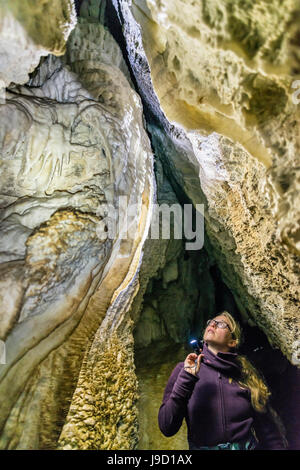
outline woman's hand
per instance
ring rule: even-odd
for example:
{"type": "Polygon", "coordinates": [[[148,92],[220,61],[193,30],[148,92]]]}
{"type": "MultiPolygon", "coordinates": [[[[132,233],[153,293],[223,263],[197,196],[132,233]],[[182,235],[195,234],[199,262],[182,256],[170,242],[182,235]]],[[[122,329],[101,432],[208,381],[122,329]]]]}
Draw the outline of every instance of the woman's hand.
{"type": "Polygon", "coordinates": [[[190,353],[186,358],[184,362],[184,368],[185,370],[193,375],[195,375],[199,372],[201,364],[202,359],[204,356],[204,355],[200,353],[197,357],[197,354],[195,353],[190,353]],[[197,361],[197,362],[194,361],[198,360],[197,361]]]}

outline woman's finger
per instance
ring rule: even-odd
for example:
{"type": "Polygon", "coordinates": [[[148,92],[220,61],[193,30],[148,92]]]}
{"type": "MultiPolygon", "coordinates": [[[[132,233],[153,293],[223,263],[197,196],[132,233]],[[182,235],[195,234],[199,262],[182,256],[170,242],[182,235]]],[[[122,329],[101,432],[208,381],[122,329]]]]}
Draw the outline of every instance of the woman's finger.
{"type": "Polygon", "coordinates": [[[199,371],[201,364],[202,358],[205,356],[202,354],[200,354],[197,359],[197,363],[196,368],[197,372],[199,371]]]}
{"type": "Polygon", "coordinates": [[[197,357],[198,356],[194,353],[190,353],[187,357],[187,360],[191,361],[195,361],[197,357]]]}

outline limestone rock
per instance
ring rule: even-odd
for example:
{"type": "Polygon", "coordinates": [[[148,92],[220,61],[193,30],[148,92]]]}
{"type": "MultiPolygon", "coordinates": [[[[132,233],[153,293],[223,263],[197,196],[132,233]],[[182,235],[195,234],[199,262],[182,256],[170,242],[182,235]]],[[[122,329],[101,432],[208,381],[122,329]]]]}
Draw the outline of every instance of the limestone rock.
{"type": "MultiPolygon", "coordinates": [[[[110,0],[84,0],[76,28],[73,0],[3,2],[0,7],[1,66],[0,87],[10,86],[0,97],[0,338],[5,348],[5,362],[0,369],[0,448],[5,449],[107,449],[168,448],[157,427],[157,413],[165,383],[173,366],[185,357],[190,335],[201,336],[205,320],[215,313],[220,303],[239,311],[246,323],[258,325],[292,362],[299,365],[299,191],[300,109],[293,99],[295,80],[300,71],[299,34],[299,6],[296,1],[182,0],[110,0]],[[185,239],[152,239],[149,223],[155,218],[155,203],[182,206],[186,203],[205,205],[205,246],[200,250],[185,250],[185,239]],[[151,134],[151,145],[144,127],[151,134]]],[[[184,448],[184,429],[171,441],[174,448],[184,448]]]]}
{"type": "Polygon", "coordinates": [[[151,306],[147,306],[143,309],[141,321],[138,323],[135,335],[135,347],[147,347],[153,342],[161,340],[165,333],[164,326],[160,317],[151,306]]]}
{"type": "Polygon", "coordinates": [[[142,97],[150,117],[148,125],[155,151],[160,156],[174,186],[181,189],[193,202],[205,204],[205,225],[214,256],[221,269],[224,281],[234,294],[240,310],[247,321],[257,323],[267,335],[273,345],[280,348],[293,363],[300,364],[293,351],[299,340],[299,269],[298,223],[299,215],[299,158],[300,138],[299,129],[300,109],[293,101],[293,85],[299,66],[297,40],[299,5],[292,0],[285,3],[274,1],[245,2],[208,0],[201,2],[163,1],[141,0],[130,3],[124,0],[113,0],[113,7],[109,11],[111,25],[117,20],[124,36],[128,57],[142,97]]]}
{"type": "Polygon", "coordinates": [[[76,23],[76,17],[75,8],[73,0],[48,0],[41,2],[32,2],[29,0],[16,0],[12,1],[2,0],[0,7],[0,36],[1,40],[0,53],[1,58],[0,67],[0,88],[9,86],[11,82],[20,84],[24,84],[29,79],[28,74],[32,72],[38,64],[41,57],[49,54],[62,55],[65,50],[65,45],[69,35],[76,23]]]}
{"type": "MultiPolygon", "coordinates": [[[[179,344],[186,344],[191,335],[198,336],[202,334],[203,322],[213,314],[215,306],[215,297],[214,285],[209,272],[213,261],[209,258],[205,249],[190,251],[185,250],[186,239],[174,239],[174,224],[171,220],[170,239],[155,240],[148,237],[145,243],[144,256],[139,274],[140,286],[139,291],[132,304],[130,314],[135,323],[134,335],[135,347],[135,361],[139,368],[139,363],[152,365],[163,357],[166,352],[177,348],[179,344]],[[211,302],[206,302],[209,296],[211,302]]],[[[162,167],[160,159],[156,159],[157,202],[172,207],[179,202],[162,167]]],[[[139,381],[144,379],[139,377],[139,381]]]]}
{"type": "MultiPolygon", "coordinates": [[[[102,325],[89,368],[95,359],[98,348],[106,348],[117,323],[123,325],[123,319],[136,292],[143,245],[148,232],[154,193],[153,157],[148,138],[144,130],[141,102],[121,70],[121,56],[111,35],[99,24],[86,35],[80,24],[75,38],[88,45],[94,35],[98,40],[99,56],[82,56],[82,50],[76,48],[63,60],[49,56],[26,86],[13,86],[7,94],[6,103],[1,106],[1,182],[1,238],[0,269],[3,274],[0,295],[2,300],[0,325],[1,339],[5,341],[7,362],[1,366],[0,386],[1,404],[0,410],[1,448],[55,448],[64,423],[79,374],[83,356],[88,354],[98,328],[102,325]],[[135,207],[134,217],[127,218],[126,209],[118,197],[126,198],[127,207],[135,207]],[[102,62],[101,49],[105,57],[115,57],[116,65],[102,62]],[[129,237],[124,231],[125,220],[128,224],[129,237]],[[14,292],[8,299],[7,288],[14,292]],[[109,309],[108,319],[102,324],[109,309]]],[[[114,441],[114,434],[99,434],[97,441],[90,433],[94,427],[102,427],[103,414],[93,415],[88,410],[80,409],[78,431],[81,437],[77,442],[63,440],[67,446],[84,448],[89,445],[107,449],[106,440],[114,441]]],[[[135,441],[134,409],[136,397],[135,379],[131,358],[124,353],[123,360],[133,376],[126,384],[131,402],[124,408],[133,407],[133,424],[121,421],[114,446],[126,441],[128,446],[135,441]]],[[[106,379],[97,368],[93,374],[92,388],[86,399],[102,393],[100,382],[106,379]]],[[[119,382],[118,394],[126,393],[119,382]]],[[[81,406],[86,405],[81,388],[81,406]]],[[[110,386],[108,381],[106,390],[109,396],[110,386]]],[[[130,327],[123,334],[130,336],[130,327]]]]}
{"type": "Polygon", "coordinates": [[[163,273],[163,285],[166,286],[167,286],[168,283],[174,281],[178,278],[178,265],[176,260],[174,260],[165,266],[163,273]]]}

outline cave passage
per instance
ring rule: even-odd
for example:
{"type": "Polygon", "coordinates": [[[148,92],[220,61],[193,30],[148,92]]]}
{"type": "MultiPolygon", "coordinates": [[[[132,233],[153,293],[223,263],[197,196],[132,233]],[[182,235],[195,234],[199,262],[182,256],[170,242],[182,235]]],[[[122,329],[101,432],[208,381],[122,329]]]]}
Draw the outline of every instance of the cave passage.
{"type": "Polygon", "coordinates": [[[136,372],[139,383],[139,449],[150,449],[173,450],[188,449],[187,432],[185,421],[176,435],[169,438],[165,437],[159,430],[157,417],[165,386],[171,372],[178,362],[183,361],[188,353],[192,351],[189,345],[190,338],[201,338],[206,320],[224,310],[230,312],[241,325],[243,330],[243,343],[238,352],[247,356],[263,376],[271,392],[270,403],[280,419],[279,424],[282,428],[288,442],[289,450],[298,449],[299,444],[297,435],[298,419],[294,407],[299,395],[299,369],[288,362],[279,349],[272,348],[265,334],[256,326],[249,326],[240,314],[232,293],[224,283],[217,265],[208,266],[198,278],[198,296],[189,291],[189,286],[193,285],[192,278],[186,285],[186,289],[179,299],[178,293],[183,287],[181,274],[185,262],[191,261],[195,270],[197,265],[203,265],[203,258],[208,262],[207,254],[204,249],[203,253],[187,252],[177,260],[179,273],[178,278],[163,286],[163,276],[150,280],[150,286],[145,295],[140,318],[135,329],[135,356],[136,372]],[[178,313],[187,310],[193,314],[181,316],[178,322],[178,313]],[[187,299],[195,299],[192,305],[187,299]]]}

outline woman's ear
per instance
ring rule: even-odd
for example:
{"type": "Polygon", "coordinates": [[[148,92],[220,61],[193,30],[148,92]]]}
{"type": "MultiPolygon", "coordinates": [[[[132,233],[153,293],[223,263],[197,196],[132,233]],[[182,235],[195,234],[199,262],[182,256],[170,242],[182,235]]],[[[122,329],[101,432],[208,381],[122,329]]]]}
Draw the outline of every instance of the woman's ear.
{"type": "Polygon", "coordinates": [[[233,339],[231,338],[228,342],[228,347],[231,348],[236,348],[238,344],[238,343],[237,339],[233,339]]]}

